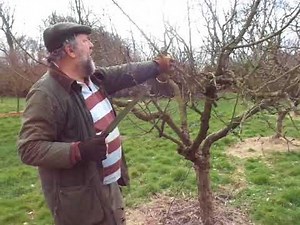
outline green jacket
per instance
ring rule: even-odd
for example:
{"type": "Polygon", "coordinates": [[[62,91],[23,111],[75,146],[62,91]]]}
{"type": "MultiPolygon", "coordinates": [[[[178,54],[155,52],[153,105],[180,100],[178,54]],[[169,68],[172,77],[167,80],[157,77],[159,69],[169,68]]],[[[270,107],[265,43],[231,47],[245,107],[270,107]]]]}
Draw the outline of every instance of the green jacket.
{"type": "MultiPolygon", "coordinates": [[[[80,162],[73,166],[70,159],[70,148],[72,143],[86,139],[95,135],[92,118],[90,113],[85,104],[80,87],[77,82],[63,75],[58,73],[54,69],[50,69],[40,80],[33,85],[27,96],[26,100],[27,104],[23,114],[22,126],[19,134],[18,149],[20,155],[23,162],[30,165],[38,166],[42,186],[46,201],[53,215],[56,225],[95,225],[106,219],[108,225],[114,224],[108,220],[110,213],[108,209],[106,197],[102,192],[101,183],[103,179],[101,171],[95,162],[80,162]]],[[[133,86],[155,77],[158,73],[158,65],[154,62],[150,61],[148,62],[127,64],[105,68],[98,68],[95,73],[91,76],[91,80],[96,84],[105,95],[113,94],[119,90],[133,86]]],[[[118,182],[123,185],[127,185],[129,181],[126,163],[124,157],[121,172],[122,176],[118,182]]]]}

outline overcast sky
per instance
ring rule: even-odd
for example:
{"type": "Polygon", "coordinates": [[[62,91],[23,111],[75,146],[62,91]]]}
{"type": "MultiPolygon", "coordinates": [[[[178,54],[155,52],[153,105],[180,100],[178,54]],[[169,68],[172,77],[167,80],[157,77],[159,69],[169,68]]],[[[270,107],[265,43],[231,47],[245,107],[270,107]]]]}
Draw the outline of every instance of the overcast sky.
{"type": "MultiPolygon", "coordinates": [[[[173,25],[183,28],[187,26],[186,12],[187,4],[187,0],[116,0],[118,3],[147,34],[151,34],[155,36],[161,36],[163,28],[163,17],[173,25]]],[[[38,37],[41,33],[38,27],[42,24],[42,20],[46,18],[51,12],[56,11],[57,13],[66,15],[70,7],[70,0],[5,0],[3,1],[11,7],[15,9],[15,31],[35,37],[38,37]]],[[[104,24],[109,22],[109,17],[116,28],[118,33],[122,35],[127,33],[134,27],[122,13],[113,3],[111,0],[83,0],[85,6],[91,9],[98,16],[104,20],[104,24]]]]}
{"type": "MultiPolygon", "coordinates": [[[[124,10],[140,27],[148,35],[153,36],[157,39],[163,40],[164,20],[168,22],[179,31],[180,35],[187,40],[188,34],[187,9],[187,2],[199,4],[203,0],[115,0],[124,10]]],[[[42,20],[46,18],[54,11],[61,15],[70,15],[70,2],[75,0],[0,0],[11,7],[11,9],[15,9],[15,23],[13,32],[20,34],[25,34],[34,38],[40,38],[43,31],[38,27],[42,25],[42,20]]],[[[94,13],[96,14],[97,18],[101,18],[102,22],[107,25],[109,31],[111,22],[114,25],[116,32],[124,38],[129,37],[130,30],[133,30],[136,39],[142,39],[140,32],[137,31],[134,26],[117,7],[111,0],[83,0],[83,4],[94,13]]],[[[199,7],[191,7],[195,9],[191,13],[191,17],[192,23],[197,24],[197,30],[193,28],[193,39],[199,41],[198,34],[203,35],[208,31],[200,25],[205,23],[199,7]]],[[[233,0],[212,0],[218,7],[218,14],[221,18],[224,11],[229,9],[233,0]]],[[[240,0],[240,2],[245,2],[249,3],[253,0],[240,0]]],[[[288,0],[297,3],[300,0],[288,0]]]]}

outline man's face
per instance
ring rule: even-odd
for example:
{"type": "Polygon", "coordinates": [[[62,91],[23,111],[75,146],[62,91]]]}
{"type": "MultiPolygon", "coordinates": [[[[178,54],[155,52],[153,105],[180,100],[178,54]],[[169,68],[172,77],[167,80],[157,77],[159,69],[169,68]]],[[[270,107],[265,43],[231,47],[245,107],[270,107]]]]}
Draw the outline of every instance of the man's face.
{"type": "Polygon", "coordinates": [[[80,34],[76,36],[76,40],[77,44],[76,49],[74,49],[75,52],[77,56],[79,69],[82,71],[84,77],[87,77],[93,74],[95,70],[95,67],[94,62],[91,56],[92,52],[93,45],[90,39],[90,36],[86,34],[80,34]]]}

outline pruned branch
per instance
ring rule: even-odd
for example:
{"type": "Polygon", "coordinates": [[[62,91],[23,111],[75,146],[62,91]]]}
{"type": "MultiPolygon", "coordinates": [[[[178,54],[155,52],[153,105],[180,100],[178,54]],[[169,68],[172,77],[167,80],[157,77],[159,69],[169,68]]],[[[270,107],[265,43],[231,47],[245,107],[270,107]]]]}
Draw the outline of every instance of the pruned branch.
{"type": "Polygon", "coordinates": [[[229,132],[234,129],[240,125],[242,121],[244,121],[252,116],[266,108],[269,104],[269,102],[265,100],[264,100],[259,103],[260,104],[255,105],[252,107],[247,111],[241,115],[236,117],[232,120],[230,124],[218,131],[207,136],[203,142],[203,149],[208,149],[211,145],[213,143],[226,136],[228,133],[229,132]]]}

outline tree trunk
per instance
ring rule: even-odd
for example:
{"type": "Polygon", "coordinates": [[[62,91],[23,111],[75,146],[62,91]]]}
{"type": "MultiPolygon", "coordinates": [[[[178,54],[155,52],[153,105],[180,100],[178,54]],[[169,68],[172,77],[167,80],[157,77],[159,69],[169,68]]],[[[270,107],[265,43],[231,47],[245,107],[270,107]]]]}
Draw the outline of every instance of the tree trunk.
{"type": "Polygon", "coordinates": [[[19,113],[20,111],[20,98],[18,93],[17,96],[17,107],[16,112],[19,113]]]}
{"type": "Polygon", "coordinates": [[[200,204],[201,216],[202,221],[204,225],[210,225],[214,224],[213,217],[214,212],[213,211],[212,193],[210,183],[210,159],[209,154],[206,154],[201,157],[195,164],[195,168],[197,176],[198,195],[198,199],[200,204]]]}
{"type": "Polygon", "coordinates": [[[276,134],[272,137],[275,138],[279,138],[283,136],[283,121],[288,112],[289,111],[282,111],[278,112],[278,115],[276,123],[276,134]]]}

